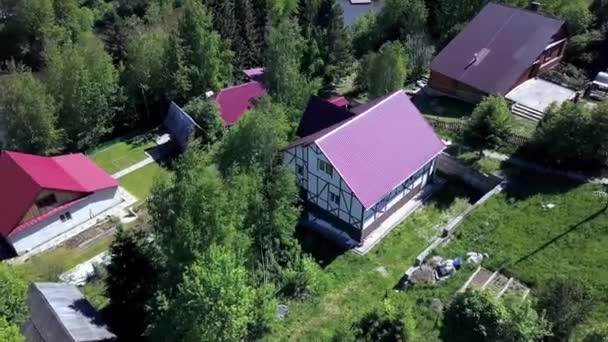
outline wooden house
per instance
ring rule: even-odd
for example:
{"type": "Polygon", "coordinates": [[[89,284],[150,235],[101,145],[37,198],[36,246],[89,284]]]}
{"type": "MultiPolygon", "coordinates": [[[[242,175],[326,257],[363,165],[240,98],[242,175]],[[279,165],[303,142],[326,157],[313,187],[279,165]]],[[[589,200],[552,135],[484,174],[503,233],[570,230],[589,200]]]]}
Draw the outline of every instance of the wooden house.
{"type": "Polygon", "coordinates": [[[558,65],[563,57],[568,37],[566,26],[563,20],[541,14],[537,5],[534,10],[518,8],[506,5],[490,3],[436,56],[431,65],[431,73],[429,82],[430,90],[470,102],[477,102],[487,95],[504,95],[520,84],[558,65]]]}

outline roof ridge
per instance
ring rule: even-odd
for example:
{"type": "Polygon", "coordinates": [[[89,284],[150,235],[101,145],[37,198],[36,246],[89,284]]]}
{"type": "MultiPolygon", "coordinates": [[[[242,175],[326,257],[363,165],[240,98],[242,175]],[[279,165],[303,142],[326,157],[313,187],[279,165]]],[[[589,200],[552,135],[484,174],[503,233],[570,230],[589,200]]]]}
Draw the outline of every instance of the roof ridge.
{"type": "Polygon", "coordinates": [[[524,7],[520,7],[512,4],[506,3],[499,3],[492,1],[494,2],[490,2],[485,6],[492,4],[498,6],[500,6],[523,11],[528,13],[535,14],[539,16],[557,20],[563,22],[565,24],[566,20],[555,15],[550,14],[546,12],[542,12],[534,11],[528,8],[524,7]]]}
{"type": "Polygon", "coordinates": [[[253,80],[250,81],[236,85],[234,85],[229,87],[223,88],[217,93],[216,100],[217,100],[222,92],[229,90],[232,90],[241,87],[253,84],[254,83],[261,84],[261,82],[253,80]]]}
{"type": "Polygon", "coordinates": [[[345,127],[359,118],[364,116],[369,113],[376,108],[395,96],[395,95],[404,92],[400,89],[387,96],[387,97],[371,107],[363,112],[349,119],[345,120],[345,122],[322,136],[316,139],[315,142],[320,142],[327,137],[345,127]]]}
{"type": "MultiPolygon", "coordinates": [[[[80,155],[85,157],[85,159],[89,159],[82,153],[70,153],[68,154],[61,155],[50,157],[49,157],[67,176],[70,179],[80,186],[80,188],[84,190],[86,187],[77,179],[60,163],[56,160],[59,158],[67,156],[76,156],[80,155]]],[[[86,191],[82,191],[80,192],[86,193],[86,191]]]]}

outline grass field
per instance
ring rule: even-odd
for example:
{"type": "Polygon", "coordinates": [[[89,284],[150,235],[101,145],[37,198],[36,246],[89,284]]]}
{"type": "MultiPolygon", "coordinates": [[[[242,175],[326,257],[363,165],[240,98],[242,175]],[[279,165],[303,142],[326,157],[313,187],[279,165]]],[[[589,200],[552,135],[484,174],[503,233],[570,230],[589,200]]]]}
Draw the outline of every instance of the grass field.
{"type": "Polygon", "coordinates": [[[516,174],[510,173],[509,178],[510,184],[506,192],[495,197],[472,214],[461,226],[456,239],[443,250],[443,254],[462,254],[469,251],[487,252],[490,256],[486,266],[492,269],[502,269],[504,273],[515,276],[532,287],[533,289],[555,277],[565,275],[582,279],[592,285],[598,291],[597,306],[593,308],[596,321],[608,321],[608,242],[608,198],[598,196],[597,191],[607,191],[600,186],[588,184],[582,185],[550,177],[531,174],[516,174]],[[544,209],[542,205],[554,204],[554,209],[544,209]]]}
{"type": "Polygon", "coordinates": [[[162,175],[166,175],[170,172],[154,162],[144,167],[122,177],[119,180],[122,186],[141,201],[146,199],[150,193],[156,179],[162,175]]]}
{"type": "Polygon", "coordinates": [[[91,158],[103,169],[109,173],[112,174],[147,158],[144,150],[156,146],[149,133],[123,140],[118,139],[103,145],[88,153],[91,158]]]}
{"type": "MultiPolygon", "coordinates": [[[[396,302],[407,302],[416,306],[416,319],[419,324],[419,333],[428,335],[427,340],[433,341],[431,334],[436,333],[435,322],[437,316],[428,307],[428,301],[424,303],[423,298],[448,298],[463,284],[467,274],[463,272],[452,280],[439,286],[410,290],[406,292],[395,293],[393,289],[405,272],[412,264],[417,254],[421,252],[437,234],[439,228],[451,218],[463,211],[468,205],[468,201],[459,197],[460,193],[445,191],[443,195],[409,218],[386,237],[372,252],[362,257],[349,252],[338,256],[323,270],[330,280],[328,289],[319,297],[310,301],[290,303],[290,313],[287,319],[280,325],[275,333],[266,338],[271,341],[328,341],[335,334],[337,329],[348,327],[373,309],[381,307],[385,297],[395,297],[396,302]]],[[[317,244],[316,249],[326,250],[317,244]]]]}

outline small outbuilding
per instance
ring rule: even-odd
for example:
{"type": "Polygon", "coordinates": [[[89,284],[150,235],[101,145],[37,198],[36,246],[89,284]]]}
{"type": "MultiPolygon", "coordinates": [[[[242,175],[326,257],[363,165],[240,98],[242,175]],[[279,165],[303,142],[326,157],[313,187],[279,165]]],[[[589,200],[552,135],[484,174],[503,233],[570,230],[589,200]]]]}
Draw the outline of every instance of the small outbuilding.
{"type": "Polygon", "coordinates": [[[23,330],[27,342],[97,342],[114,341],[117,337],[110,332],[102,320],[100,315],[79,290],[76,286],[64,283],[35,283],[30,286],[28,293],[28,304],[30,312],[30,318],[26,323],[23,330]]]}
{"type": "Polygon", "coordinates": [[[429,83],[430,91],[458,98],[470,102],[477,102],[487,95],[505,95],[514,88],[529,79],[533,79],[542,73],[558,65],[563,58],[568,38],[567,26],[563,20],[542,14],[538,5],[529,10],[501,4],[490,3],[436,56],[431,65],[431,73],[429,83]]]}

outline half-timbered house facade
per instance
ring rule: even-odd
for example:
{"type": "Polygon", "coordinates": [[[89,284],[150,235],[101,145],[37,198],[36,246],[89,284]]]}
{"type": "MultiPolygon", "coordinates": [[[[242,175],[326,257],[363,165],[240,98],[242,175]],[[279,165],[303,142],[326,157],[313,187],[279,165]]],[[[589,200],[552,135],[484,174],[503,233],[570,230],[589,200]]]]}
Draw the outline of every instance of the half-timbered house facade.
{"type": "Polygon", "coordinates": [[[309,214],[316,220],[347,233],[354,240],[360,243],[385,220],[406,203],[426,185],[432,181],[435,170],[435,159],[445,147],[404,92],[398,91],[351,111],[353,116],[300,139],[284,150],[284,161],[295,173],[309,214]]]}

